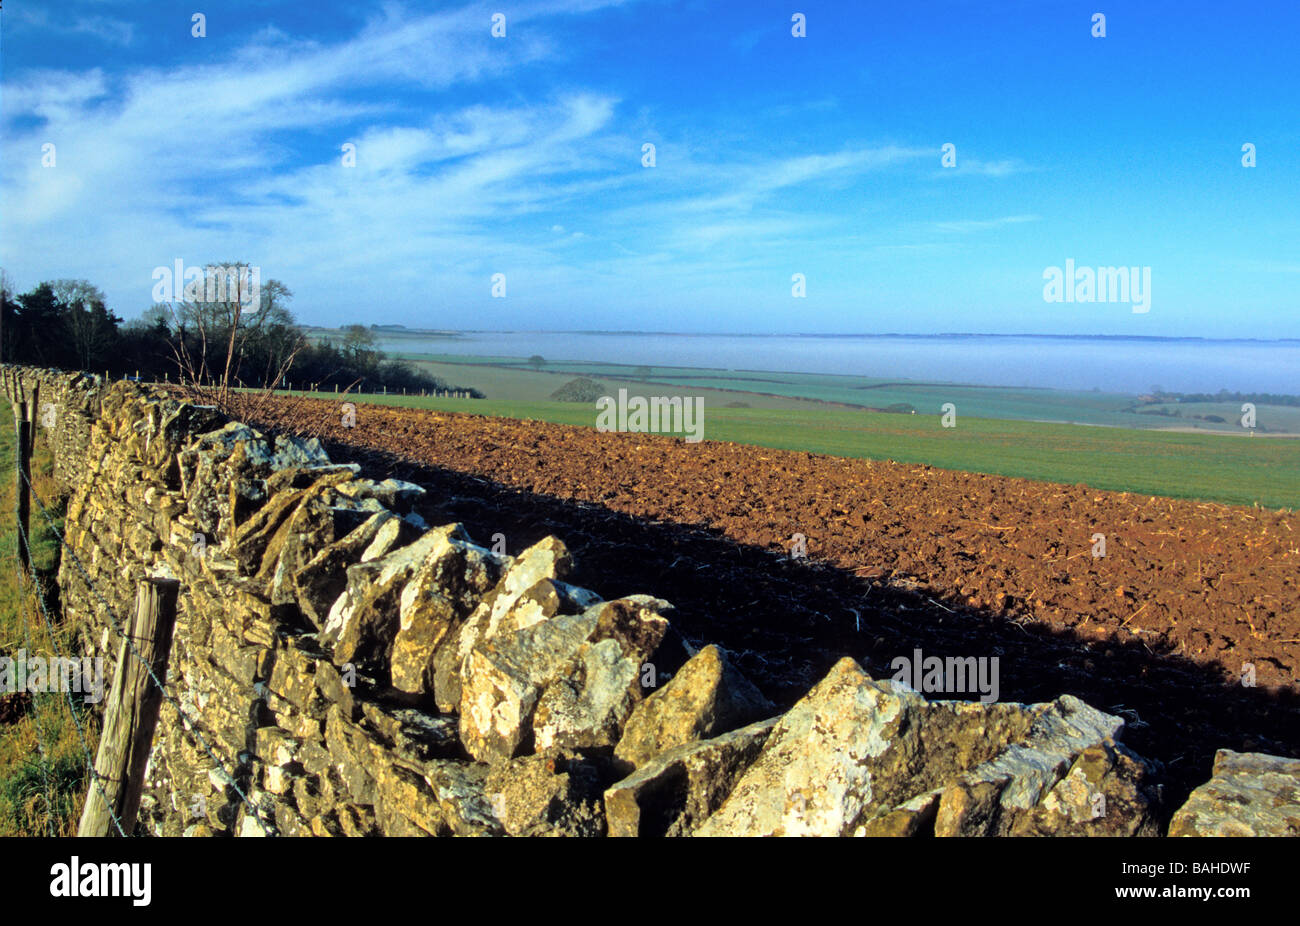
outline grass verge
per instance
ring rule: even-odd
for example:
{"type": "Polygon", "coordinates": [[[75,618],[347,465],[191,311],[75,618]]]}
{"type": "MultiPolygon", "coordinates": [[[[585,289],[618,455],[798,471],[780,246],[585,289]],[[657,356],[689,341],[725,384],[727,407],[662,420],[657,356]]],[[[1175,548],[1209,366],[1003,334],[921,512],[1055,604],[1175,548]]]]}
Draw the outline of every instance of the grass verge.
{"type": "MultiPolygon", "coordinates": [[[[1,694],[14,708],[0,724],[0,836],[75,835],[87,785],[86,753],[65,693],[36,693],[19,705],[17,694],[1,694]]],[[[21,576],[17,564],[17,532],[15,516],[15,441],[12,406],[0,399],[0,654],[14,658],[21,649],[31,656],[73,655],[77,641],[62,621],[55,594],[55,580],[60,552],[57,538],[33,502],[30,527],[35,582],[21,576]],[[53,642],[37,603],[38,587],[46,590],[46,609],[55,625],[53,642]]],[[[40,436],[39,426],[32,464],[32,484],[48,506],[57,496],[53,478],[53,461],[40,436]]],[[[74,694],[73,701],[91,756],[98,745],[98,719],[74,694]]],[[[59,511],[50,510],[58,529],[62,529],[59,511]]]]}

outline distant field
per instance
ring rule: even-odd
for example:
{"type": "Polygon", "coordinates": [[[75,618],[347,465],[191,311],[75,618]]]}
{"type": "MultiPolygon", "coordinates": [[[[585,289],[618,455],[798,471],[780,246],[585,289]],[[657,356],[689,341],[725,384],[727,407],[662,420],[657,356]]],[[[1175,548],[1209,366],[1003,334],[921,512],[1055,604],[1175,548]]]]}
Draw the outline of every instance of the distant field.
{"type": "MultiPolygon", "coordinates": [[[[1095,427],[981,418],[966,414],[960,401],[956,428],[942,429],[938,407],[930,414],[902,415],[810,406],[809,402],[797,410],[776,408],[726,408],[706,398],[704,439],[835,455],[928,464],[941,468],[1021,477],[1121,491],[1279,508],[1300,508],[1300,440],[1095,427]]],[[[359,395],[353,401],[507,417],[595,427],[595,409],[588,404],[359,395]]]]}
{"type": "MultiPolygon", "coordinates": [[[[954,403],[960,415],[982,418],[1085,424],[1138,429],[1188,429],[1240,434],[1240,403],[1205,403],[1141,407],[1142,414],[1125,410],[1133,406],[1137,397],[1129,394],[917,382],[833,375],[716,370],[662,366],[644,368],[610,363],[549,362],[535,368],[520,358],[402,353],[393,355],[447,381],[480,390],[487,398],[527,402],[548,400],[553,391],[575,376],[590,376],[616,389],[653,385],[659,394],[705,395],[708,406],[740,401],[754,408],[775,409],[809,408],[828,403],[875,409],[909,406],[921,414],[938,414],[945,403],[954,403]],[[1195,415],[1219,417],[1223,421],[1208,421],[1195,415]]],[[[1258,405],[1257,426],[1262,433],[1300,435],[1300,407],[1258,405]]]]}
{"type": "Polygon", "coordinates": [[[490,399],[527,402],[548,401],[552,393],[577,376],[590,376],[610,388],[612,395],[620,388],[644,392],[647,384],[653,384],[657,395],[681,395],[704,396],[707,407],[741,401],[750,407],[780,409],[815,408],[825,406],[821,400],[790,395],[771,396],[693,385],[697,380],[684,379],[678,384],[662,378],[650,379],[633,376],[633,368],[602,368],[593,372],[572,364],[568,370],[540,371],[521,365],[489,363],[489,358],[474,358],[475,362],[450,362],[432,361],[413,355],[395,355],[423,371],[455,385],[479,390],[490,399]]]}
{"type": "MultiPolygon", "coordinates": [[[[1181,427],[1206,426],[1203,422],[1192,416],[1216,416],[1224,419],[1228,428],[1237,430],[1242,415],[1241,403],[1213,403],[1159,404],[1144,406],[1139,417],[1147,418],[1166,427],[1181,427]]],[[[1266,432],[1300,433],[1300,407],[1286,406],[1257,405],[1257,425],[1266,432]]]]}

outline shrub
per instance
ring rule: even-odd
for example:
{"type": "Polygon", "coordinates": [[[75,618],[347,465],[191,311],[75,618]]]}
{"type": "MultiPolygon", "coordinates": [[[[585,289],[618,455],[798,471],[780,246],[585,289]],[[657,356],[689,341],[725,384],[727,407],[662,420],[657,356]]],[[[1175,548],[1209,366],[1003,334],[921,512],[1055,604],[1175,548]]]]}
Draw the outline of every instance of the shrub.
{"type": "Polygon", "coordinates": [[[582,403],[594,403],[601,397],[609,394],[606,386],[596,381],[586,377],[579,377],[570,381],[552,393],[551,398],[556,401],[582,403]]]}

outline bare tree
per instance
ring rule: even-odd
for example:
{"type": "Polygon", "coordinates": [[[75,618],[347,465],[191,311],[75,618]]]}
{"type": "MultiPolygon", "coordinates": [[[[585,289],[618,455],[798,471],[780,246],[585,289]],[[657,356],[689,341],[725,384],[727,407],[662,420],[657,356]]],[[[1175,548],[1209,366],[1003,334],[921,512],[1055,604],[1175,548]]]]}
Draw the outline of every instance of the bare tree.
{"type": "MultiPolygon", "coordinates": [[[[228,413],[233,412],[235,390],[248,385],[241,376],[243,365],[254,352],[262,358],[261,389],[253,406],[259,407],[272,397],[276,384],[283,381],[306,342],[284,305],[293,294],[280,282],[272,279],[261,285],[245,262],[205,265],[203,281],[194,280],[185,287],[186,299],[177,306],[171,306],[172,350],[181,390],[195,400],[215,406],[228,413]]],[[[239,403],[245,414],[249,411],[248,401],[239,403]]]]}

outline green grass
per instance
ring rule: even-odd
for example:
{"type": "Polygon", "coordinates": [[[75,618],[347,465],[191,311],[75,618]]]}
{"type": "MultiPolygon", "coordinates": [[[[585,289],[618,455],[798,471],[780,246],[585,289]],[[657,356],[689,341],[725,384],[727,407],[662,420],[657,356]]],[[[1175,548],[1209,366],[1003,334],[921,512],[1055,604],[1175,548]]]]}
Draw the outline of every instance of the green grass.
{"type": "MultiPolygon", "coordinates": [[[[51,692],[33,695],[33,710],[16,722],[0,726],[0,836],[49,835],[75,835],[86,787],[85,753],[65,695],[51,692]],[[43,747],[46,761],[40,761],[43,747]]],[[[15,439],[12,407],[0,399],[0,653],[11,655],[24,648],[31,655],[49,656],[53,653],[46,625],[37,606],[33,584],[19,578],[17,566],[17,531],[14,518],[15,439]]],[[[59,542],[33,501],[30,527],[33,567],[48,589],[52,587],[59,560],[59,542]]],[[[53,503],[52,457],[40,437],[39,425],[32,463],[32,483],[48,505],[53,503]]],[[[97,746],[97,722],[92,712],[79,706],[78,715],[92,755],[97,746]]],[[[68,628],[57,622],[54,631],[59,651],[70,656],[76,644],[68,628]]],[[[61,512],[50,511],[56,526],[62,531],[61,512]]]]}
{"type": "MultiPolygon", "coordinates": [[[[88,780],[83,755],[78,751],[65,750],[57,753],[45,764],[33,756],[21,758],[0,780],[0,835],[74,835],[77,828],[88,780]]],[[[52,735],[58,736],[59,728],[55,727],[52,735]]],[[[44,711],[47,715],[53,708],[45,707],[44,711]]]]}
{"type": "MultiPolygon", "coordinates": [[[[755,408],[804,409],[833,404],[875,409],[908,404],[922,414],[937,413],[944,404],[952,401],[965,416],[1056,423],[1067,423],[1154,430],[1185,429],[1240,434],[1240,404],[1190,403],[1168,407],[1180,417],[1135,413],[1136,396],[1122,393],[926,382],[847,375],[712,369],[656,365],[641,373],[644,368],[628,364],[581,361],[552,361],[535,368],[522,358],[405,352],[394,355],[433,376],[479,390],[489,399],[530,402],[547,401],[554,390],[575,376],[590,376],[616,388],[653,385],[663,394],[702,394],[709,405],[724,405],[729,401],[741,401],[755,408]],[[1193,415],[1217,415],[1223,422],[1208,422],[1193,415]]],[[[1257,427],[1263,433],[1300,435],[1300,407],[1259,405],[1257,427]]]]}
{"type": "MultiPolygon", "coordinates": [[[[1139,418],[1159,423],[1163,426],[1216,428],[1239,431],[1242,414],[1242,402],[1199,402],[1194,403],[1168,403],[1143,406],[1139,418]],[[1213,415],[1224,419],[1224,424],[1208,423],[1193,417],[1195,415],[1213,415]]],[[[1258,428],[1263,431],[1295,434],[1300,433],[1300,407],[1258,404],[1256,408],[1258,428]]]]}
{"type": "Polygon", "coordinates": [[[679,383],[669,382],[666,377],[639,378],[634,375],[635,368],[604,365],[551,364],[552,369],[535,370],[525,364],[489,363],[490,358],[468,358],[475,362],[451,362],[443,359],[433,360],[414,355],[402,357],[421,371],[466,388],[476,388],[489,399],[527,402],[548,401],[552,393],[577,376],[589,376],[608,386],[614,395],[619,388],[628,388],[633,394],[645,391],[649,382],[653,384],[658,395],[702,395],[709,405],[724,405],[728,402],[744,402],[752,407],[789,409],[814,408],[824,404],[819,401],[796,395],[761,395],[754,392],[730,391],[731,383],[722,384],[717,388],[708,388],[707,379],[686,377],[679,383]]]}
{"type": "MultiPolygon", "coordinates": [[[[942,429],[939,413],[906,415],[819,408],[797,410],[721,407],[705,402],[704,439],[858,458],[881,459],[1069,484],[1082,483],[1094,488],[1276,508],[1300,508],[1300,440],[1227,434],[1206,434],[1096,427],[973,417],[959,412],[956,428],[942,429]]],[[[595,407],[582,404],[360,395],[351,397],[354,401],[479,414],[595,427],[595,407]]]]}

